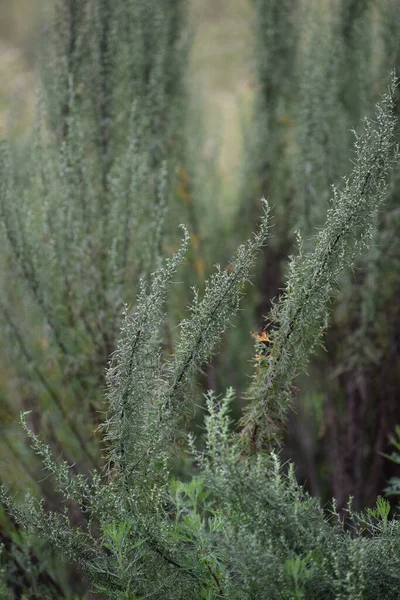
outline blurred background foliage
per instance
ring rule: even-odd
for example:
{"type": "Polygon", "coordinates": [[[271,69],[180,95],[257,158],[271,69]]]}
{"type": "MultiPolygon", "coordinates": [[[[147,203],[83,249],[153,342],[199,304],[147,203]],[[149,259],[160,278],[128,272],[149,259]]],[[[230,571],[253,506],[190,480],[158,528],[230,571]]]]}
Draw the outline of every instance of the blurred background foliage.
{"type": "MultiPolygon", "coordinates": [[[[253,286],[249,286],[239,319],[225,337],[217,356],[203,369],[192,405],[202,405],[202,393],[208,388],[220,393],[230,384],[238,390],[238,414],[252,365],[253,332],[267,328],[266,316],[284,283],[288,255],[295,252],[295,232],[300,230],[306,246],[313,244],[313,233],[323,224],[331,195],[331,186],[340,181],[352,158],[353,128],[357,128],[363,115],[371,115],[376,101],[385,90],[390,69],[400,70],[400,0],[244,0],[193,0],[189,2],[187,65],[182,76],[184,110],[180,104],[171,126],[179,133],[167,139],[157,169],[168,155],[167,199],[168,213],[162,224],[161,252],[169,254],[177,248],[180,222],[187,223],[192,239],[188,257],[169,298],[164,352],[173,348],[176,322],[183,315],[193,284],[201,288],[215,261],[225,264],[237,244],[247,238],[259,218],[261,195],[269,198],[274,210],[270,242],[261,255],[253,286]]],[[[299,377],[295,403],[286,434],[283,456],[294,460],[299,480],[327,502],[333,495],[343,511],[350,494],[357,510],[374,504],[378,494],[388,493],[394,508],[398,492],[399,461],[391,446],[396,423],[400,423],[400,264],[400,177],[394,174],[385,212],[376,216],[373,247],[352,272],[341,278],[339,299],[332,305],[332,319],[323,348],[311,363],[308,376],[299,377]]],[[[90,431],[101,420],[104,368],[118,331],[118,318],[104,319],[111,334],[94,367],[85,363],[79,402],[73,385],[74,369],[66,370],[38,308],[22,287],[7,251],[0,258],[3,343],[0,353],[0,480],[19,492],[40,487],[50,507],[58,504],[17,426],[19,409],[31,409],[30,426],[42,432],[58,453],[67,456],[76,469],[89,470],[91,460],[100,461],[101,452],[90,431]],[[20,350],[27,341],[29,348],[23,357],[20,350]],[[55,411],[55,399],[54,390],[62,410],[55,411]],[[38,368],[50,385],[43,385],[38,368]]],[[[16,179],[23,188],[27,180],[36,110],[39,47],[54,10],[53,0],[1,0],[0,5],[0,133],[11,141],[17,158],[16,179]]],[[[2,513],[0,517],[0,536],[4,589],[1,597],[52,598],[78,598],[84,595],[87,584],[72,572],[66,572],[47,548],[28,538],[2,513]]],[[[126,275],[122,300],[133,304],[140,273],[134,269],[126,275]]],[[[91,356],[91,346],[76,342],[77,357],[91,356]]],[[[194,408],[195,417],[188,427],[201,427],[202,410],[194,408]]],[[[155,200],[142,186],[143,204],[155,200]]],[[[176,467],[184,469],[184,458],[176,467]]]]}

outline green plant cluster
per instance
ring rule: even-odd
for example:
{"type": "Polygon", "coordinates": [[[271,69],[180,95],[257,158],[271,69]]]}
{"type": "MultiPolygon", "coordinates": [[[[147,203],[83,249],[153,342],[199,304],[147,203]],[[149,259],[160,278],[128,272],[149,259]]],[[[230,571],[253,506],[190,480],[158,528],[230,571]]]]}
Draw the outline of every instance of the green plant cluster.
{"type": "MultiPolygon", "coordinates": [[[[391,69],[399,70],[398,0],[377,2],[350,0],[319,2],[304,0],[289,2],[255,1],[255,93],[254,112],[246,140],[247,160],[235,235],[255,222],[259,209],[253,198],[266,193],[274,205],[270,244],[266,246],[256,276],[256,292],[251,300],[259,329],[268,330],[268,323],[286,288],[286,279],[292,266],[288,256],[297,254],[298,234],[302,237],[302,252],[316,250],[330,205],[331,190],[346,173],[348,161],[355,161],[350,131],[359,133],[363,115],[372,117],[371,110],[381,92],[383,80],[391,69]]],[[[324,345],[328,352],[314,347],[308,370],[309,377],[298,378],[299,391],[294,400],[296,415],[289,414],[288,432],[283,441],[285,457],[295,457],[298,477],[312,493],[326,500],[334,496],[343,509],[350,493],[358,510],[371,505],[397,470],[381,456],[389,453],[390,437],[400,417],[398,400],[399,362],[398,340],[400,321],[398,308],[399,280],[398,276],[399,182],[397,168],[385,193],[385,210],[378,210],[373,218],[370,245],[356,259],[352,270],[345,270],[338,279],[338,292],[331,299],[333,317],[328,325],[324,345]]]]}
{"type": "Polygon", "coordinates": [[[132,292],[139,280],[157,266],[163,244],[171,243],[166,232],[166,212],[174,200],[175,172],[182,153],[182,141],[179,134],[184,118],[184,75],[187,58],[184,2],[99,2],[86,1],[59,2],[43,44],[36,121],[31,137],[18,158],[18,150],[2,148],[1,171],[1,203],[2,242],[8,254],[3,276],[2,315],[13,347],[17,341],[23,371],[29,382],[52,398],[79,443],[79,454],[87,455],[86,464],[95,463],[95,450],[86,448],[82,426],[71,417],[69,408],[79,400],[82,424],[92,423],[101,406],[95,390],[103,385],[103,373],[114,347],[123,304],[132,300],[132,292]],[[30,328],[21,327],[15,302],[20,302],[30,328]],[[38,332],[35,345],[26,329],[38,332]],[[46,358],[50,348],[52,355],[51,366],[46,358]],[[63,392],[56,388],[61,379],[63,392]]]}
{"type": "MultiPolygon", "coordinates": [[[[189,42],[185,1],[172,2],[70,0],[57,2],[50,14],[39,50],[36,117],[31,133],[20,144],[11,139],[1,145],[0,176],[0,237],[3,250],[0,265],[0,325],[7,350],[0,353],[7,375],[1,386],[2,439],[17,468],[10,474],[17,486],[39,488],[53,507],[57,502],[40,474],[40,463],[34,461],[14,424],[20,409],[32,409],[29,420],[31,426],[41,430],[57,452],[62,453],[77,473],[101,466],[100,436],[91,436],[93,428],[102,420],[104,377],[110,355],[114,351],[124,304],[132,302],[138,285],[159,263],[162,252],[177,241],[174,215],[186,208],[177,190],[179,169],[185,171],[184,135],[187,104],[185,86],[189,42]]],[[[22,547],[14,523],[1,519],[3,549],[2,562],[9,560],[7,572],[16,571],[10,579],[10,587],[41,598],[42,588],[28,582],[23,561],[13,560],[22,547]]],[[[30,561],[38,560],[52,569],[51,558],[39,544],[32,543],[30,561]]],[[[9,476],[4,461],[0,478],[9,476]]],[[[73,571],[67,579],[74,581],[73,571]]]]}
{"type": "MultiPolygon", "coordinates": [[[[294,464],[280,456],[291,408],[299,403],[295,383],[308,367],[315,373],[315,355],[326,341],[335,383],[340,378],[350,417],[340,425],[356,439],[361,425],[373,437],[366,414],[375,408],[380,418],[372,472],[378,468],[396,391],[397,327],[398,218],[397,81],[394,73],[372,119],[370,112],[387,70],[400,63],[397,0],[383,0],[379,6],[358,0],[331,1],[326,13],[309,1],[254,0],[257,86],[243,201],[229,242],[255,231],[236,251],[226,267],[217,266],[209,277],[201,253],[216,249],[223,226],[204,214],[204,190],[217,189],[215,171],[201,157],[187,120],[191,109],[186,86],[189,41],[186,0],[59,0],[41,48],[37,114],[32,132],[22,145],[2,144],[0,158],[0,237],[4,250],[0,262],[0,323],[10,351],[1,359],[10,371],[6,388],[0,387],[2,440],[18,465],[29,490],[21,502],[14,485],[0,472],[0,597],[55,600],[87,592],[93,598],[137,600],[142,599],[394,599],[399,596],[400,528],[395,508],[373,486],[367,510],[358,490],[365,443],[354,444],[357,464],[356,498],[350,498],[344,467],[347,459],[332,442],[332,457],[338,457],[333,486],[341,495],[328,507],[297,481],[294,464]],[[262,328],[255,332],[254,357],[249,361],[242,340],[257,317],[262,328]],[[251,292],[251,273],[262,253],[262,284],[251,292]],[[213,358],[225,340],[230,348],[236,339],[235,354],[222,351],[226,374],[213,358]],[[12,418],[19,409],[27,443],[19,443],[12,418]],[[219,394],[221,381],[240,381],[239,389],[219,394]],[[347,274],[362,269],[363,279],[354,283],[347,274]],[[276,207],[254,202],[265,194],[276,207]],[[356,126],[353,154],[348,131],[356,126]],[[188,222],[179,242],[178,221],[188,222]],[[203,436],[193,423],[202,414],[203,436]],[[344,342],[334,345],[338,325],[344,342]],[[207,390],[202,407],[199,380],[207,390]],[[343,177],[351,156],[354,170],[343,177]],[[246,379],[246,364],[252,364],[252,376],[246,379]],[[226,337],[236,323],[236,337],[226,337]],[[270,228],[270,212],[278,222],[270,228]]],[[[336,388],[312,395],[321,414],[340,415],[336,388]]],[[[399,478],[392,477],[385,492],[390,499],[399,493],[399,478]]],[[[395,452],[386,458],[398,465],[395,452]]]]}
{"type": "Polygon", "coordinates": [[[107,474],[93,469],[90,476],[75,475],[67,461],[53,458],[51,449],[28,427],[25,412],[21,422],[46,470],[54,476],[57,490],[63,494],[66,503],[63,511],[48,511],[43,502],[29,495],[21,504],[2,488],[1,499],[12,516],[30,532],[46,540],[68,560],[77,563],[90,578],[94,589],[104,598],[251,598],[397,598],[400,561],[399,520],[389,518],[390,504],[379,498],[375,509],[357,515],[349,503],[347,524],[335,510],[327,517],[318,500],[311,498],[295,480],[292,466],[287,473],[270,447],[271,437],[264,423],[280,425],[281,415],[273,412],[276,404],[285,413],[287,391],[299,369],[303,368],[310,350],[320,341],[328,316],[328,300],[340,271],[354,261],[358,251],[369,244],[372,217],[382,201],[392,163],[399,157],[394,149],[394,108],[395,80],[377,109],[376,121],[365,120],[364,135],[356,137],[357,160],[352,175],[336,193],[316,250],[294,258],[285,293],[275,311],[281,318],[275,320],[270,346],[256,342],[256,364],[247,415],[251,415],[252,431],[247,423],[240,435],[232,429],[229,411],[235,393],[230,388],[221,400],[211,392],[207,395],[204,445],[197,446],[193,435],[188,440],[195,471],[188,481],[175,478],[171,470],[171,458],[180,446],[180,424],[191,403],[191,387],[197,373],[237,309],[241,292],[257,253],[267,240],[267,211],[257,233],[237,253],[226,270],[217,269],[206,285],[202,300],[195,294],[189,317],[181,322],[180,340],[171,358],[162,360],[160,333],[166,289],[185,253],[186,233],[180,251],[154,272],[147,287],[144,283],[133,312],[126,311],[118,347],[108,370],[108,393],[109,417],[104,426],[109,461],[107,474]],[[68,514],[73,505],[81,512],[84,523],[76,527],[68,514]],[[266,401],[276,380],[275,406],[266,401]],[[279,360],[292,367],[280,370],[279,360]]]}

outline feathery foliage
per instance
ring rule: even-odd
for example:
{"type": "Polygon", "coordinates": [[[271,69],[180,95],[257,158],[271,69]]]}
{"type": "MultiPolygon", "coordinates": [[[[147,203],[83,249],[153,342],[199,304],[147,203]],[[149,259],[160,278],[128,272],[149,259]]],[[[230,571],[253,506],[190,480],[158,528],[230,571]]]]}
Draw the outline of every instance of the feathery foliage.
{"type": "MultiPolygon", "coordinates": [[[[257,87],[254,104],[254,120],[250,129],[247,141],[243,199],[239,206],[238,219],[243,228],[243,223],[254,224],[259,208],[254,199],[263,196],[275,197],[278,193],[282,200],[276,207],[277,214],[283,218],[287,216],[287,190],[288,174],[284,158],[287,152],[288,141],[287,130],[287,122],[293,89],[293,80],[295,68],[295,55],[299,32],[295,24],[299,1],[282,0],[254,0],[255,18],[254,34],[255,38],[255,61],[254,68],[257,87]]],[[[277,226],[283,225],[279,218],[277,226]]]]}
{"type": "Polygon", "coordinates": [[[294,171],[293,186],[293,208],[290,218],[289,226],[299,228],[306,239],[325,221],[331,186],[345,170],[348,157],[348,122],[341,100],[343,49],[335,21],[335,15],[322,9],[310,10],[307,6],[302,8],[303,14],[300,20],[301,36],[295,74],[298,91],[297,103],[294,109],[294,133],[293,166],[294,171]]]}
{"type": "MultiPolygon", "coordinates": [[[[228,269],[216,271],[206,286],[203,300],[194,297],[190,317],[181,323],[181,339],[174,354],[166,364],[160,364],[161,352],[158,332],[166,288],[183,256],[187,235],[179,253],[153,274],[149,294],[143,286],[133,316],[126,313],[120,342],[112,364],[108,372],[110,417],[105,427],[110,446],[110,466],[109,481],[104,482],[96,470],[91,481],[81,475],[75,476],[65,461],[55,462],[51,456],[51,449],[23,422],[34,449],[44,462],[46,469],[56,475],[59,491],[63,492],[67,500],[77,502],[83,514],[87,515],[87,531],[72,529],[66,514],[45,516],[44,507],[30,497],[23,506],[13,505],[12,512],[17,520],[25,521],[25,516],[31,514],[31,531],[46,538],[70,560],[75,560],[104,586],[124,590],[127,598],[138,596],[151,585],[162,586],[161,596],[174,580],[174,573],[169,574],[168,567],[178,562],[175,552],[170,556],[170,540],[164,538],[168,532],[168,518],[163,511],[167,498],[169,447],[178,430],[179,417],[184,414],[190,395],[187,388],[202,365],[209,357],[218,339],[237,310],[242,287],[247,280],[257,250],[265,243],[267,211],[259,231],[247,244],[239,248],[228,269]],[[123,565],[113,565],[105,551],[122,542],[125,536],[129,537],[129,551],[123,553],[123,565]],[[93,535],[96,528],[101,530],[100,539],[93,535]],[[136,534],[138,543],[130,544],[136,534]],[[143,569],[143,583],[138,581],[143,569]]],[[[190,590],[198,577],[181,566],[185,589],[190,590]]],[[[185,564],[185,560],[180,549],[179,558],[185,564]]],[[[205,570],[194,566],[194,572],[205,570]]]]}
{"type": "Polygon", "coordinates": [[[10,284],[10,293],[2,298],[2,313],[12,340],[18,342],[24,360],[32,364],[34,374],[63,411],[63,404],[39,348],[34,348],[14,313],[15,302],[27,295],[23,303],[31,330],[37,330],[43,347],[51,346],[58,378],[87,414],[86,419],[92,419],[99,407],[99,399],[91,394],[101,383],[109,355],[115,348],[115,337],[123,303],[131,300],[132,284],[158,265],[167,210],[173,199],[174,173],[183,147],[178,133],[184,121],[184,76],[187,59],[187,36],[185,32],[185,1],[143,2],[139,0],[124,2],[71,1],[57,3],[53,24],[47,33],[47,44],[43,45],[36,125],[25,153],[30,156],[23,169],[12,151],[3,150],[1,161],[2,183],[0,203],[2,234],[10,255],[10,269],[5,274],[5,282],[10,284]],[[14,272],[21,276],[15,281],[14,272]]]}
{"type": "MultiPolygon", "coordinates": [[[[87,433],[99,422],[103,401],[104,373],[110,355],[115,349],[123,304],[131,302],[138,282],[158,266],[164,247],[175,243],[168,212],[178,200],[175,192],[177,167],[184,165],[184,132],[187,101],[185,86],[189,44],[185,0],[59,0],[52,9],[40,52],[36,118],[32,132],[21,147],[13,147],[12,141],[2,142],[0,160],[0,237],[3,249],[1,271],[0,326],[7,350],[1,357],[11,372],[2,401],[2,411],[14,415],[21,409],[31,409],[28,419],[33,431],[41,430],[55,452],[62,453],[75,473],[101,465],[99,438],[87,433]]],[[[37,463],[28,455],[10,424],[7,441],[18,460],[16,487],[20,468],[31,479],[38,480],[37,463]]],[[[20,561],[21,579],[25,579],[24,561],[20,561]]],[[[46,496],[46,481],[39,486],[46,496]]],[[[7,544],[3,552],[4,561],[9,550],[7,544]]],[[[5,536],[11,527],[4,522],[5,536]]],[[[36,559],[33,543],[31,560],[36,559]]]]}
{"type": "Polygon", "coordinates": [[[285,421],[292,394],[291,386],[296,375],[303,370],[327,326],[328,305],[339,275],[344,268],[352,264],[359,252],[366,248],[373,232],[373,217],[383,202],[387,189],[387,176],[398,154],[393,155],[395,121],[394,110],[395,82],[377,107],[376,122],[366,118],[363,136],[356,135],[355,149],[356,157],[353,171],[350,177],[345,178],[342,188],[334,187],[331,207],[328,211],[326,226],[316,235],[314,251],[302,256],[301,241],[299,236],[299,255],[292,258],[286,290],[269,315],[273,327],[269,331],[270,340],[267,351],[262,341],[259,345],[258,362],[248,394],[251,401],[244,420],[247,437],[257,445],[264,440],[268,443],[276,439],[276,426],[285,421]]]}
{"type": "Polygon", "coordinates": [[[120,341],[108,371],[109,419],[105,426],[110,462],[107,477],[94,470],[90,478],[74,474],[66,461],[53,459],[51,449],[21,419],[33,447],[67,502],[64,512],[51,512],[29,495],[21,505],[2,486],[0,498],[11,514],[30,531],[46,539],[70,561],[75,561],[91,577],[94,589],[104,598],[215,599],[219,598],[259,600],[265,598],[396,599],[400,566],[399,521],[389,519],[390,504],[379,498],[375,509],[357,515],[348,505],[349,530],[334,508],[331,518],[326,516],[318,500],[311,498],[295,480],[292,466],[286,474],[275,454],[264,451],[265,443],[271,443],[288,409],[289,388],[296,373],[303,368],[312,349],[319,343],[328,317],[328,305],[339,272],[353,261],[358,252],[368,247],[374,216],[384,198],[390,169],[396,156],[393,139],[395,80],[377,108],[376,122],[366,119],[364,135],[356,137],[356,160],[352,176],[345,180],[342,190],[336,189],[325,227],[316,238],[315,249],[292,260],[286,291],[273,311],[273,331],[260,335],[257,350],[262,351],[249,392],[250,404],[244,418],[243,440],[248,435],[258,451],[247,453],[232,426],[229,413],[234,394],[230,388],[221,401],[211,392],[207,395],[204,448],[197,447],[193,437],[188,438],[196,473],[188,480],[178,480],[171,474],[171,458],[179,440],[179,428],[191,402],[191,384],[238,308],[240,296],[257,252],[267,240],[267,210],[257,234],[238,250],[227,270],[218,269],[206,284],[202,300],[195,293],[189,317],[182,322],[179,342],[173,355],[163,362],[159,332],[163,314],[163,299],[185,250],[187,235],[178,253],[153,273],[147,288],[145,281],[133,311],[126,311],[120,341]],[[67,515],[69,506],[79,507],[85,524],[76,528],[67,515]],[[271,344],[266,354],[260,345],[271,344]]]}
{"type": "MultiPolygon", "coordinates": [[[[389,452],[389,439],[400,416],[397,399],[399,354],[397,348],[399,325],[397,302],[399,284],[397,276],[399,259],[397,250],[399,181],[397,168],[389,186],[384,210],[376,213],[370,247],[356,262],[354,272],[341,277],[342,291],[333,308],[334,318],[327,335],[326,344],[328,355],[319,357],[313,361],[312,372],[316,377],[309,387],[309,399],[313,393],[321,400],[309,401],[313,408],[305,411],[303,422],[296,425],[298,432],[304,426],[311,438],[303,446],[306,455],[311,444],[313,457],[308,456],[309,464],[315,463],[315,477],[320,484],[311,486],[327,497],[335,495],[339,507],[345,507],[349,493],[353,496],[356,510],[373,504],[377,495],[383,493],[387,480],[396,474],[396,468],[385,460],[381,455],[389,452]],[[316,420],[313,433],[307,424],[318,411],[320,415],[316,420]]],[[[345,29],[352,34],[344,37],[342,64],[347,59],[347,67],[341,66],[343,108],[348,122],[364,112],[381,83],[381,75],[394,67],[398,70],[397,36],[393,30],[399,25],[393,14],[400,8],[398,3],[384,2],[377,5],[368,2],[359,4],[357,10],[349,3],[343,2],[342,14],[344,18],[353,15],[345,29]]],[[[347,156],[348,152],[344,137],[342,144],[338,144],[335,155],[347,156]]],[[[302,477],[311,479],[310,470],[307,466],[302,477]]],[[[307,399],[302,395],[296,403],[299,408],[307,399]]],[[[398,102],[395,111],[398,118],[398,102]]],[[[308,436],[300,434],[303,440],[308,436]]]]}

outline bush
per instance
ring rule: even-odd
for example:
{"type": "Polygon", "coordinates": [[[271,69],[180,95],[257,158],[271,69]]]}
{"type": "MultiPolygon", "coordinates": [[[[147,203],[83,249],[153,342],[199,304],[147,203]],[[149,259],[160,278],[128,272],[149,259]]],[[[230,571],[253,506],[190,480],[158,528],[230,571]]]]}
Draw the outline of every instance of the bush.
{"type": "Polygon", "coordinates": [[[1,499],[10,514],[30,532],[49,541],[68,561],[76,562],[92,580],[93,587],[103,598],[205,598],[326,598],[397,598],[400,562],[399,521],[389,519],[390,504],[379,498],[375,509],[357,515],[349,503],[347,524],[340,517],[334,507],[331,516],[296,483],[291,466],[286,473],[271,447],[279,446],[280,434],[291,402],[293,378],[306,366],[311,353],[321,341],[329,316],[328,306],[339,275],[370,242],[374,216],[384,200],[389,172],[398,155],[394,149],[394,112],[395,80],[377,108],[376,120],[365,120],[363,135],[356,137],[354,170],[340,188],[336,188],[327,219],[311,251],[300,251],[292,260],[285,292],[270,314],[271,324],[257,335],[254,374],[248,392],[248,402],[239,431],[232,431],[229,411],[235,393],[230,388],[222,399],[208,393],[204,446],[189,438],[194,473],[188,480],[175,478],[170,461],[182,445],[182,423],[192,404],[192,387],[198,372],[238,309],[242,289],[258,251],[266,242],[268,207],[257,233],[239,249],[227,269],[218,269],[206,284],[203,299],[195,292],[188,318],[181,322],[179,340],[172,356],[163,360],[161,336],[167,287],[182,260],[188,240],[186,233],[179,251],[154,272],[149,283],[144,282],[133,312],[126,312],[117,348],[107,372],[108,418],[102,429],[107,446],[108,468],[106,475],[95,469],[89,477],[74,474],[66,460],[54,460],[50,448],[28,427],[25,412],[21,420],[34,448],[66,500],[65,511],[47,511],[42,503],[28,496],[21,505],[2,488],[1,499]],[[74,526],[67,511],[79,508],[84,524],[74,526]]]}

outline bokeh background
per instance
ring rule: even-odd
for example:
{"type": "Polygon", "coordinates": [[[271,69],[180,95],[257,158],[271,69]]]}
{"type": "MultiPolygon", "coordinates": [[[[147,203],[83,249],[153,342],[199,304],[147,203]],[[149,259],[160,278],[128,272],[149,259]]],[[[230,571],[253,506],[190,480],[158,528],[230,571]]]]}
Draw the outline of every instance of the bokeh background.
{"type": "MultiPolygon", "coordinates": [[[[253,364],[254,332],[267,328],[266,315],[284,286],[289,254],[297,253],[296,231],[303,233],[305,251],[313,247],[314,234],[324,224],[332,186],[351,170],[353,129],[362,129],[362,116],[373,115],[375,103],[386,89],[391,68],[400,71],[400,2],[396,0],[280,0],[189,0],[189,60],[185,78],[188,109],[181,136],[185,139],[188,161],[178,156],[174,171],[174,205],[162,249],[165,255],[177,249],[178,223],[187,222],[193,240],[180,282],[170,295],[165,347],[167,354],[173,350],[177,322],[184,315],[192,284],[201,290],[216,261],[226,265],[234,249],[252,233],[261,212],[260,197],[269,197],[273,213],[270,241],[255,270],[254,285],[247,288],[240,315],[200,377],[193,404],[201,406],[206,388],[220,393],[231,384],[239,393],[235,416],[240,414],[253,364]]],[[[340,279],[324,346],[314,357],[307,374],[299,376],[293,400],[295,407],[284,436],[283,459],[294,459],[298,480],[327,505],[333,495],[344,513],[350,494],[357,510],[374,505],[379,494],[387,494],[395,511],[399,492],[399,457],[386,458],[396,449],[396,424],[400,422],[400,244],[400,184],[397,170],[390,185],[385,212],[376,216],[371,251],[340,279]]],[[[42,434],[58,455],[66,454],[83,471],[88,471],[92,458],[100,461],[99,439],[91,433],[104,411],[104,356],[79,389],[86,404],[78,405],[68,378],[78,368],[70,363],[66,371],[55,353],[49,333],[5,250],[0,258],[2,310],[0,360],[0,480],[17,493],[43,494],[48,505],[57,509],[60,501],[42,472],[40,463],[33,455],[18,422],[19,410],[30,410],[29,425],[42,434]],[[33,360],[26,360],[16,337],[15,322],[50,386],[38,380],[33,360]]],[[[32,151],[31,137],[36,115],[39,49],[53,16],[54,4],[51,0],[0,0],[0,136],[9,138],[18,158],[17,175],[23,185],[32,151]]],[[[73,570],[65,569],[46,547],[24,534],[2,511],[0,521],[3,567],[8,570],[8,585],[18,597],[39,598],[43,584],[63,598],[84,597],[88,584],[73,570]]],[[[202,409],[198,407],[186,428],[201,432],[202,409]]],[[[183,452],[175,468],[183,473],[187,467],[183,452]]],[[[132,285],[126,301],[134,302],[136,287],[132,285]]]]}

